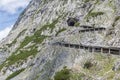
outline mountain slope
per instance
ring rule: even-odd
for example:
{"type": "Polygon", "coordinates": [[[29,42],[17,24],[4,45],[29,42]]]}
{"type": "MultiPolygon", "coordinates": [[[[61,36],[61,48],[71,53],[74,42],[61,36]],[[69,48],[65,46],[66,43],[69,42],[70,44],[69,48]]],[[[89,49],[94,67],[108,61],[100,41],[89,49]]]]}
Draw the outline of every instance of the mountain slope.
{"type": "Polygon", "coordinates": [[[103,46],[120,47],[119,33],[120,34],[119,26],[120,26],[119,20],[120,22],[120,9],[119,11],[120,4],[120,0],[100,0],[102,1],[96,0],[32,0],[25,10],[21,14],[18,19],[13,28],[9,34],[5,39],[1,41],[0,50],[0,57],[1,55],[0,62],[1,63],[0,68],[1,72],[0,73],[0,80],[10,80],[8,79],[15,80],[54,80],[91,80],[115,80],[120,79],[119,74],[120,76],[120,61],[118,55],[102,54],[98,52],[92,53],[86,50],[82,49],[68,48],[60,46],[55,46],[50,44],[57,42],[69,43],[76,44],[80,44],[96,46],[103,46]],[[79,33],[79,30],[84,29],[81,25],[91,26],[95,28],[100,27],[106,28],[106,31],[99,31],[79,33]],[[73,26],[68,26],[67,22],[69,18],[74,18],[79,21],[73,26]]]}

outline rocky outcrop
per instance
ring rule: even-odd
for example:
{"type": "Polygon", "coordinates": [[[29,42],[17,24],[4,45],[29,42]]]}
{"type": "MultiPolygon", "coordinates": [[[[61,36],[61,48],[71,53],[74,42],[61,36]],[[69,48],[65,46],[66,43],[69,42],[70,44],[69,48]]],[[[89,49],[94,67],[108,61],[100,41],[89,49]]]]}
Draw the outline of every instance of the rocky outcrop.
{"type": "MultiPolygon", "coordinates": [[[[62,79],[58,76],[67,76],[68,79],[75,80],[109,80],[113,79],[114,80],[119,79],[118,75],[119,71],[117,66],[119,66],[118,62],[117,61],[119,57],[115,55],[105,54],[104,54],[97,52],[93,53],[86,51],[88,50],[80,49],[76,49],[74,48],[72,49],[60,46],[56,46],[48,45],[48,43],[52,43],[59,42],[77,44],[81,44],[97,46],[102,46],[119,47],[120,45],[119,35],[120,33],[119,27],[120,25],[119,20],[120,22],[120,16],[119,18],[120,12],[119,8],[120,6],[120,1],[118,0],[63,0],[32,0],[25,10],[22,12],[10,33],[9,34],[5,39],[0,42],[0,55],[2,55],[2,57],[0,57],[0,80],[41,80],[57,80],[62,79]],[[71,27],[68,26],[67,21],[70,18],[74,18],[79,20],[76,24],[71,27]],[[102,27],[107,30],[99,31],[89,31],[83,33],[79,31],[86,29],[85,28],[97,29],[101,27],[102,27]],[[65,72],[68,75],[64,75],[65,72]],[[114,70],[113,68],[114,65],[114,70]]],[[[64,77],[63,80],[65,80],[64,77]]]]}
{"type": "Polygon", "coordinates": [[[120,60],[118,60],[114,63],[113,70],[115,71],[119,71],[120,69],[120,60]]]}

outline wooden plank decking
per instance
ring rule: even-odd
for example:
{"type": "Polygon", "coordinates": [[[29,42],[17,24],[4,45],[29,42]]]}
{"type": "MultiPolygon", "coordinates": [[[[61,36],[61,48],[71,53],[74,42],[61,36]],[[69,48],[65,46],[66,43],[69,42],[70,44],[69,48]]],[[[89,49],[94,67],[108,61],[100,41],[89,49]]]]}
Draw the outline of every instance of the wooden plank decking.
{"type": "Polygon", "coordinates": [[[120,48],[116,47],[112,47],[98,46],[91,46],[79,44],[76,44],[64,43],[57,42],[52,45],[54,45],[66,47],[70,48],[81,49],[87,50],[91,52],[96,52],[107,53],[116,55],[120,55],[120,48]]]}
{"type": "MultiPolygon", "coordinates": [[[[52,44],[53,45],[61,46],[71,48],[81,49],[88,50],[90,52],[96,52],[107,53],[116,55],[120,55],[120,48],[119,47],[115,47],[101,46],[93,46],[89,45],[77,44],[65,43],[61,42],[57,42],[52,44]]],[[[82,25],[84,26],[79,26],[85,28],[86,29],[79,30],[79,34],[81,32],[87,32],[100,31],[105,30],[107,29],[102,27],[96,28],[89,26],[82,25]]]]}

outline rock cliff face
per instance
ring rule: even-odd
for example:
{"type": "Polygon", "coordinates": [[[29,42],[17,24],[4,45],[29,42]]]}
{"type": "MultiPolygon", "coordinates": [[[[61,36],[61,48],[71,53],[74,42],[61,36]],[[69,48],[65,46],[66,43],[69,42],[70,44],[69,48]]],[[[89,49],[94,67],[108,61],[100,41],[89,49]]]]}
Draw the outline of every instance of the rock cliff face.
{"type": "Polygon", "coordinates": [[[96,46],[101,46],[120,47],[120,8],[119,10],[120,4],[120,0],[32,0],[25,10],[21,14],[18,19],[13,28],[9,34],[5,39],[0,42],[0,80],[120,80],[120,60],[118,55],[114,55],[99,53],[92,53],[86,50],[82,49],[78,49],[70,48],[59,46],[54,46],[47,43],[63,42],[66,43],[78,44],[82,44],[96,46]],[[79,33],[79,30],[84,29],[81,25],[91,26],[95,28],[102,27],[107,29],[104,31],[99,31],[79,33]],[[71,17],[76,19],[74,26],[68,26],[67,22],[71,17]]]}

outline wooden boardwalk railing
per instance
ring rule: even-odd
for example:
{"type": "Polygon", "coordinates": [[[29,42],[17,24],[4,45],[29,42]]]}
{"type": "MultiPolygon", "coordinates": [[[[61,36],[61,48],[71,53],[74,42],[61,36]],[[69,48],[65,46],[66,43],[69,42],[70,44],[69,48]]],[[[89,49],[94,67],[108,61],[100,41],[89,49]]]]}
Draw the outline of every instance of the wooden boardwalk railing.
{"type": "Polygon", "coordinates": [[[79,30],[79,34],[81,32],[89,32],[98,31],[102,31],[107,29],[105,28],[99,27],[101,28],[90,28],[79,30]]]}
{"type": "Polygon", "coordinates": [[[94,28],[94,27],[86,25],[82,25],[79,27],[88,28],[94,28]]]}
{"type": "Polygon", "coordinates": [[[120,55],[120,48],[116,47],[110,47],[96,46],[91,46],[79,44],[73,44],[67,43],[55,42],[57,43],[53,43],[52,45],[61,46],[70,48],[83,49],[87,50],[91,52],[96,52],[107,53],[116,55],[120,55]]]}
{"type": "MultiPolygon", "coordinates": [[[[52,45],[61,46],[71,48],[82,49],[87,50],[91,52],[96,52],[107,53],[116,55],[120,55],[120,48],[116,47],[110,47],[98,46],[94,46],[79,44],[74,44],[59,42],[55,42],[57,43],[53,43],[52,45]]],[[[89,32],[100,31],[105,30],[107,29],[102,27],[96,28],[90,26],[86,26],[82,25],[84,26],[79,26],[84,28],[86,29],[79,30],[79,33],[84,32],[89,32]]],[[[50,43],[50,45],[51,45],[51,44],[50,43]]]]}

